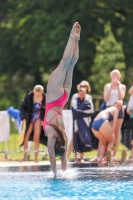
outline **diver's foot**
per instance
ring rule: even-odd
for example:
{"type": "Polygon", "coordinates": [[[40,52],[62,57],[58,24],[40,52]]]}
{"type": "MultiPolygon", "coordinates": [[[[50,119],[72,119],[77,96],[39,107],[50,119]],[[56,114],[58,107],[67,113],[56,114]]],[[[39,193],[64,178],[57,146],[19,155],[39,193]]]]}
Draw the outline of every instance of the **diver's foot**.
{"type": "Polygon", "coordinates": [[[38,159],[35,159],[35,163],[38,163],[39,162],[38,159]]]}
{"type": "Polygon", "coordinates": [[[54,177],[52,178],[57,179],[57,173],[54,173],[54,177]]]}
{"type": "Polygon", "coordinates": [[[66,171],[62,171],[61,174],[63,179],[66,179],[67,177],[67,172],[66,171]]]}
{"type": "Polygon", "coordinates": [[[76,36],[79,40],[80,38],[81,27],[79,23],[78,22],[76,29],[76,36]]]}
{"type": "Polygon", "coordinates": [[[80,26],[78,22],[75,22],[72,29],[71,33],[71,37],[75,39],[75,40],[79,40],[80,38],[80,26]]]}

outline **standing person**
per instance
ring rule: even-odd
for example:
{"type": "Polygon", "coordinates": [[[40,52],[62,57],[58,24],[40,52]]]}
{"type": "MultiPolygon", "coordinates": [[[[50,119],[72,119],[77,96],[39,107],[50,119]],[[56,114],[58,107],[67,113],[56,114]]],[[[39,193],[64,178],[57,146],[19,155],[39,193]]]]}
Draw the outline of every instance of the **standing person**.
{"type": "MultiPolygon", "coordinates": [[[[122,103],[125,95],[126,90],[126,86],[122,84],[121,84],[120,80],[121,76],[121,74],[119,70],[116,69],[110,72],[110,74],[111,82],[105,85],[104,88],[104,100],[106,103],[106,107],[109,107],[113,105],[117,100],[121,100],[122,103]]],[[[122,108],[119,112],[118,118],[117,120],[117,124],[115,129],[114,132],[116,144],[116,149],[115,147],[114,152],[113,156],[115,161],[115,156],[117,151],[120,139],[120,130],[123,122],[124,116],[124,109],[122,108]]]]}
{"type": "Polygon", "coordinates": [[[129,119],[130,124],[131,124],[130,128],[130,132],[131,136],[128,135],[128,137],[131,137],[131,154],[129,158],[129,160],[133,160],[133,91],[131,91],[131,88],[133,90],[133,85],[129,90],[129,94],[131,94],[131,96],[130,96],[127,108],[127,113],[128,113],[130,118],[129,119]]]}
{"type": "Polygon", "coordinates": [[[91,122],[90,116],[93,111],[92,101],[91,103],[86,97],[86,89],[81,87],[78,92],[78,94],[77,98],[72,100],[71,103],[71,107],[73,115],[73,148],[75,155],[75,161],[77,161],[77,155],[79,152],[80,158],[80,162],[83,163],[84,163],[84,152],[86,152],[90,151],[92,146],[90,128],[90,120],[91,122]]]}
{"type": "Polygon", "coordinates": [[[47,87],[46,106],[46,111],[44,121],[44,128],[46,132],[46,134],[48,138],[48,148],[51,166],[54,174],[54,178],[56,178],[57,174],[56,161],[56,156],[61,156],[61,162],[62,172],[66,171],[66,166],[67,162],[66,158],[67,144],[67,136],[66,136],[64,124],[62,112],[64,106],[68,100],[70,94],[72,83],[72,79],[73,69],[78,59],[79,55],[79,51],[78,42],[80,38],[80,32],[81,28],[78,22],[75,22],[72,29],[67,45],[65,49],[63,57],[58,66],[53,72],[50,77],[48,83],[47,87]]]}
{"type": "Polygon", "coordinates": [[[27,161],[28,157],[27,151],[28,149],[28,141],[30,140],[34,140],[35,162],[38,162],[38,154],[40,138],[40,135],[43,135],[43,139],[42,144],[43,142],[46,146],[47,140],[45,136],[44,138],[44,133],[42,125],[43,125],[43,122],[45,110],[45,97],[44,90],[43,86],[39,85],[36,85],[32,91],[26,95],[26,96],[22,102],[21,106],[20,107],[20,115],[21,119],[23,122],[26,121],[26,131],[24,139],[24,144],[23,142],[24,148],[24,156],[22,160],[20,161],[27,161]]]}
{"type": "Polygon", "coordinates": [[[121,101],[117,101],[114,105],[109,107],[102,111],[97,115],[92,123],[92,131],[93,133],[99,140],[100,147],[99,152],[99,159],[100,161],[103,157],[106,150],[106,147],[108,152],[113,149],[113,147],[116,142],[115,132],[117,124],[117,120],[119,115],[119,111],[122,109],[122,105],[121,101]]]}
{"type": "MultiPolygon", "coordinates": [[[[80,82],[77,86],[77,91],[78,91],[82,88],[84,88],[86,92],[85,99],[86,97],[87,101],[88,99],[91,104],[91,106],[94,112],[93,100],[92,102],[92,96],[89,94],[87,93],[91,92],[91,87],[88,81],[84,80],[80,82]]],[[[75,93],[72,97],[71,102],[75,99],[77,99],[78,95],[78,93],[75,93]]]]}
{"type": "Polygon", "coordinates": [[[132,118],[133,120],[133,94],[132,94],[129,99],[127,107],[127,112],[129,115],[131,120],[132,118]]]}
{"type": "MultiPolygon", "coordinates": [[[[86,100],[88,100],[90,102],[91,106],[91,112],[94,112],[94,107],[92,99],[92,96],[88,94],[87,93],[91,91],[91,87],[88,81],[84,80],[82,81],[77,85],[77,89],[78,91],[82,88],[84,88],[86,92],[85,99],[86,100]]],[[[69,159],[69,157],[73,149],[73,137],[72,140],[71,139],[69,146],[68,144],[67,159],[69,159]]],[[[71,105],[72,105],[72,101],[77,99],[78,97],[78,93],[75,93],[72,97],[71,101],[71,105]]]]}

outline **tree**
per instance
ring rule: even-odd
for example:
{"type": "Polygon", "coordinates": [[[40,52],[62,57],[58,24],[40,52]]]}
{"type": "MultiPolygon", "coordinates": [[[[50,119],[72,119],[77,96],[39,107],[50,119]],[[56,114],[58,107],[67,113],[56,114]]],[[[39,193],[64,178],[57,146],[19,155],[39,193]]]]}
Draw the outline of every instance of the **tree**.
{"type": "MultiPolygon", "coordinates": [[[[51,72],[58,64],[61,58],[72,26],[75,21],[79,21],[82,26],[82,32],[80,48],[80,58],[79,63],[74,73],[82,76],[74,76],[74,83],[79,82],[90,70],[90,66],[92,65],[95,54],[95,43],[92,41],[99,40],[103,33],[103,22],[97,20],[97,16],[102,17],[103,13],[99,12],[99,8],[95,10],[96,5],[91,1],[83,3],[75,1],[60,1],[39,0],[41,1],[35,0],[33,1],[27,0],[23,2],[18,1],[8,0],[5,9],[4,20],[1,26],[1,37],[0,41],[3,42],[0,48],[1,55],[0,64],[0,71],[5,74],[6,70],[7,78],[7,88],[4,84],[3,92],[5,88],[8,96],[11,91],[8,88],[9,84],[12,89],[11,101],[12,105],[18,106],[20,102],[19,95],[31,88],[36,84],[40,83],[46,86],[48,76],[51,72]],[[89,23],[85,23],[87,18],[88,18],[89,23]],[[26,77],[29,78],[27,83],[26,77]],[[10,10],[6,8],[10,6],[10,10]],[[5,31],[7,36],[5,39],[5,31]],[[97,15],[93,13],[96,11],[97,15]],[[15,102],[16,96],[17,100],[15,102]]],[[[2,7],[5,2],[1,2],[2,7]]]]}
{"type": "Polygon", "coordinates": [[[103,89],[105,84],[109,82],[110,82],[110,72],[114,69],[119,69],[122,74],[122,81],[124,80],[125,76],[125,59],[121,43],[116,41],[112,32],[111,29],[110,23],[109,23],[105,25],[105,30],[104,28],[105,34],[105,36],[101,39],[100,43],[97,44],[96,49],[97,50],[96,55],[94,61],[94,66],[93,64],[92,69],[91,73],[92,73],[91,77],[87,77],[90,82],[92,86],[92,90],[94,94],[103,95],[103,89]]]}
{"type": "MultiPolygon", "coordinates": [[[[98,60],[100,61],[99,66],[105,64],[105,59],[103,62],[100,57],[95,58],[96,52],[100,52],[101,41],[107,43],[103,39],[105,35],[104,28],[109,21],[115,39],[113,45],[116,42],[121,43],[125,57],[126,66],[125,71],[127,75],[132,71],[133,49],[132,51],[133,31],[131,28],[133,22],[132,18],[133,12],[131,7],[132,3],[132,0],[125,1],[105,0],[107,1],[91,0],[87,1],[65,0],[60,1],[58,0],[51,1],[47,0],[27,0],[23,1],[15,0],[1,0],[0,3],[0,94],[1,98],[0,109],[5,109],[11,104],[16,107],[19,107],[20,102],[25,93],[32,89],[35,84],[42,84],[45,88],[50,74],[52,71],[58,64],[61,58],[72,26],[75,21],[79,21],[82,27],[82,31],[80,45],[80,57],[74,71],[72,93],[76,92],[76,84],[85,79],[91,80],[92,83],[97,82],[93,80],[99,77],[95,76],[94,77],[95,67],[98,67],[98,60]]],[[[99,87],[91,85],[95,94],[99,94],[99,87]]],[[[125,79],[125,83],[131,84],[132,77],[128,77],[128,79],[125,79]]],[[[114,67],[116,60],[118,64],[118,61],[115,56],[114,67]]],[[[108,50],[105,44],[101,45],[108,50]]],[[[107,60],[110,59],[105,51],[107,57],[107,60]]],[[[105,68],[102,74],[106,72],[105,68]]],[[[100,82],[100,88],[103,83],[100,82]]],[[[120,46],[116,43],[117,48],[120,46]]]]}

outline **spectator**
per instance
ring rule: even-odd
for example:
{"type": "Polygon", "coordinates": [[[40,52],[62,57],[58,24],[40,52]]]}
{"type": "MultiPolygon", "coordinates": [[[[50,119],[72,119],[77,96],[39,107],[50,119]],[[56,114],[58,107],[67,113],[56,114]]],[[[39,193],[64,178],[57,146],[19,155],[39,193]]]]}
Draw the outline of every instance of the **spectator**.
{"type": "MultiPolygon", "coordinates": [[[[86,91],[85,99],[89,101],[91,104],[92,112],[94,112],[94,108],[92,100],[92,96],[88,94],[87,93],[91,91],[91,87],[88,81],[84,80],[80,82],[77,86],[77,90],[81,89],[79,88],[84,88],[86,91]]],[[[73,138],[68,146],[67,154],[67,158],[68,160],[71,153],[73,150],[73,138]]],[[[75,93],[72,97],[71,102],[76,99],[78,98],[78,93],[75,93]]]]}
{"type": "MultiPolygon", "coordinates": [[[[106,107],[109,107],[113,105],[117,100],[121,100],[122,103],[125,95],[126,90],[126,86],[122,84],[121,84],[120,80],[121,76],[121,74],[119,70],[116,69],[110,72],[110,74],[111,82],[105,85],[104,88],[104,100],[106,103],[106,107]]],[[[117,120],[117,124],[115,129],[114,132],[116,144],[116,148],[114,150],[113,157],[114,155],[114,160],[116,160],[115,156],[117,151],[120,139],[120,130],[123,122],[124,116],[124,109],[122,108],[119,112],[118,118],[117,120]]]]}
{"type": "Polygon", "coordinates": [[[40,138],[40,134],[42,134],[43,136],[43,142],[46,146],[47,139],[44,135],[43,129],[42,127],[43,123],[45,108],[45,97],[44,90],[43,86],[39,85],[36,85],[32,91],[26,95],[26,96],[22,102],[20,109],[20,115],[21,119],[23,122],[26,121],[26,131],[24,139],[24,156],[22,160],[20,161],[27,161],[28,157],[27,151],[28,147],[28,141],[30,140],[34,140],[34,146],[35,158],[35,162],[38,162],[38,155],[40,138]]]}
{"type": "Polygon", "coordinates": [[[131,95],[129,99],[128,105],[127,108],[127,112],[132,120],[133,116],[133,95],[131,95]]]}
{"type": "MultiPolygon", "coordinates": [[[[77,98],[73,98],[71,102],[71,107],[73,115],[73,137],[74,135],[73,143],[73,147],[75,155],[75,161],[77,161],[77,153],[81,154],[80,155],[80,160],[82,164],[84,161],[84,152],[90,151],[92,146],[90,128],[90,124],[91,120],[90,115],[93,111],[93,107],[92,102],[87,99],[87,96],[85,88],[81,87],[78,92],[78,94],[77,98]]],[[[92,99],[91,97],[90,99],[92,99]]]]}
{"type": "Polygon", "coordinates": [[[103,157],[107,147],[108,155],[109,156],[111,160],[111,155],[109,155],[111,149],[112,150],[114,145],[116,142],[115,132],[117,124],[117,121],[119,114],[120,109],[121,111],[122,105],[121,101],[117,101],[114,105],[107,108],[99,113],[94,120],[92,124],[92,131],[95,136],[99,139],[99,144],[100,148],[99,151],[99,155],[98,160],[100,161],[103,157]]]}
{"type": "Polygon", "coordinates": [[[133,85],[129,90],[129,94],[131,94],[128,104],[127,109],[127,113],[129,114],[130,120],[129,118],[132,129],[132,133],[131,148],[131,154],[129,158],[129,160],[133,160],[133,126],[132,128],[133,120],[133,85]]]}
{"type": "MultiPolygon", "coordinates": [[[[83,80],[82,82],[81,80],[81,83],[77,85],[77,88],[78,92],[81,88],[84,88],[86,90],[86,94],[85,99],[86,97],[87,101],[88,99],[91,104],[91,108],[92,107],[94,113],[94,107],[92,101],[92,96],[88,94],[87,93],[91,91],[91,87],[88,81],[83,80]]],[[[77,99],[78,95],[78,93],[77,93],[73,95],[72,98],[71,102],[75,99],[77,99]]]]}
{"type": "Polygon", "coordinates": [[[133,95],[133,85],[132,85],[129,90],[128,93],[131,95],[133,95]]]}

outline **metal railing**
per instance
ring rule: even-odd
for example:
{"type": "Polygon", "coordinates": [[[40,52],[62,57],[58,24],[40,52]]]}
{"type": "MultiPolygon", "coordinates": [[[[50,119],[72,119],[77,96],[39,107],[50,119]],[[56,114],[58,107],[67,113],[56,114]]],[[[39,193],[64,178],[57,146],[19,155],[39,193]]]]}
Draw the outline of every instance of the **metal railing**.
{"type": "MultiPolygon", "coordinates": [[[[8,141],[0,142],[0,158],[3,157],[6,159],[9,157],[9,154],[19,154],[24,152],[23,147],[20,147],[19,142],[19,136],[20,136],[14,125],[12,121],[10,119],[10,128],[11,126],[10,135],[10,139],[8,141]]],[[[47,148],[43,145],[39,145],[41,146],[38,151],[40,153],[44,156],[48,155],[48,153],[47,148]]],[[[29,146],[30,146],[27,150],[28,153],[35,153],[35,150],[33,149],[33,145],[30,144],[29,146]]]]}

